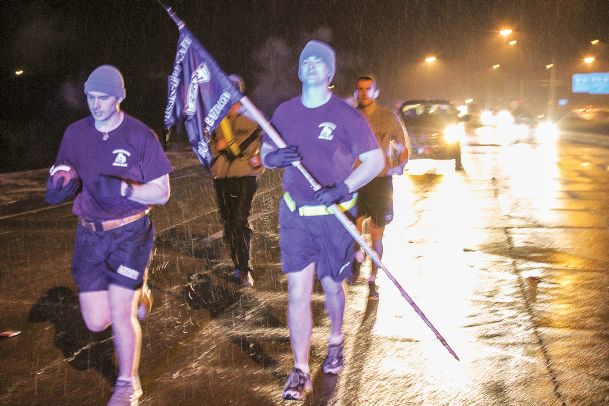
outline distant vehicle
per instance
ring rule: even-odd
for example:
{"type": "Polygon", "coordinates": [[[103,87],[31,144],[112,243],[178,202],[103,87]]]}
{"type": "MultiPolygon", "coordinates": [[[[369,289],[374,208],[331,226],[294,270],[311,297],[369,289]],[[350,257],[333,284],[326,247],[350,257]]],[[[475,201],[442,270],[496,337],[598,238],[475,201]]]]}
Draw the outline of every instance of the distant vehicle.
{"type": "Polygon", "coordinates": [[[466,119],[459,119],[457,108],[447,100],[410,100],[402,103],[399,111],[410,137],[411,149],[411,159],[423,158],[442,159],[454,159],[456,170],[462,169],[461,150],[461,142],[465,134],[463,123],[466,119]]]}
{"type": "Polygon", "coordinates": [[[539,132],[537,131],[538,119],[528,112],[529,111],[521,104],[511,110],[506,109],[494,110],[483,110],[480,115],[481,127],[475,128],[474,132],[478,137],[479,141],[486,144],[505,145],[521,142],[530,142],[534,143],[538,141],[539,132]]]}

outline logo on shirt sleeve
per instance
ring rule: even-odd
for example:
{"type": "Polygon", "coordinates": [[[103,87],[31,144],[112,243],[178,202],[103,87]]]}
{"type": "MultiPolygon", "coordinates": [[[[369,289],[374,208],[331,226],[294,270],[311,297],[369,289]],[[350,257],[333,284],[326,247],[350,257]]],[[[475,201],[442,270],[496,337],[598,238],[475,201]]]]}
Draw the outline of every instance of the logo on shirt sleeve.
{"type": "Polygon", "coordinates": [[[127,158],[130,157],[130,152],[123,149],[117,149],[111,152],[116,155],[113,163],[112,166],[126,167],[128,166],[127,158]]]}
{"type": "Polygon", "coordinates": [[[327,140],[332,140],[334,136],[333,132],[337,125],[331,122],[323,122],[318,126],[322,129],[318,137],[318,139],[327,140]]]}

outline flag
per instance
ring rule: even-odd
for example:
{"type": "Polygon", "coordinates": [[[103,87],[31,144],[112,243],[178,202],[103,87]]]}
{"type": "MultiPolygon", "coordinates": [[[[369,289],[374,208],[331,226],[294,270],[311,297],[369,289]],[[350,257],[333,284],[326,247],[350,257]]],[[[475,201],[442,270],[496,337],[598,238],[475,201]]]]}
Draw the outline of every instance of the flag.
{"type": "Polygon", "coordinates": [[[178,25],[180,31],[176,55],[172,72],[168,79],[168,100],[165,112],[164,122],[167,129],[171,128],[175,123],[183,119],[190,144],[201,164],[209,171],[212,159],[209,144],[211,134],[227,114],[231,106],[240,100],[243,96],[238,89],[228,78],[213,58],[190,31],[187,27],[178,25]]]}

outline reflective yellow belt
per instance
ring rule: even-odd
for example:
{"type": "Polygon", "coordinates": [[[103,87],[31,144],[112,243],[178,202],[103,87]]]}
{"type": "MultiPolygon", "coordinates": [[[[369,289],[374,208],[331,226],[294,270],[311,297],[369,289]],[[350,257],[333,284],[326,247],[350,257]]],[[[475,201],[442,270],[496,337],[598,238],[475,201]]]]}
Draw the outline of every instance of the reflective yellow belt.
{"type": "MultiPolygon", "coordinates": [[[[291,212],[293,212],[297,209],[300,216],[317,216],[333,214],[326,205],[306,205],[298,207],[296,205],[296,203],[287,191],[283,196],[286,203],[291,212]]],[[[357,199],[358,194],[355,192],[353,198],[347,201],[338,204],[338,206],[342,212],[347,211],[354,207],[357,199]]]]}

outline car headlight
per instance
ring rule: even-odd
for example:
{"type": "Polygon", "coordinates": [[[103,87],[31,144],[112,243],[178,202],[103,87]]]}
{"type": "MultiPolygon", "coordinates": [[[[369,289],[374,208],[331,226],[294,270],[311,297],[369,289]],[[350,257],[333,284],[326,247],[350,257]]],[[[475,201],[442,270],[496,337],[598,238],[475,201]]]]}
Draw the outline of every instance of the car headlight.
{"type": "Polygon", "coordinates": [[[494,115],[491,111],[487,110],[485,110],[481,112],[480,119],[482,125],[487,126],[491,125],[493,123],[494,115]]]}
{"type": "Polygon", "coordinates": [[[510,112],[506,110],[502,110],[497,113],[497,114],[495,118],[496,120],[495,125],[498,127],[507,127],[511,126],[514,122],[514,118],[510,112]]]}
{"type": "Polygon", "coordinates": [[[462,125],[458,124],[448,125],[444,131],[444,139],[446,143],[450,144],[454,144],[460,141],[464,135],[464,129],[462,125]]]}
{"type": "Polygon", "coordinates": [[[536,131],[536,136],[541,139],[547,139],[551,140],[557,138],[559,131],[557,126],[553,123],[549,121],[544,121],[537,126],[536,131]]]}

